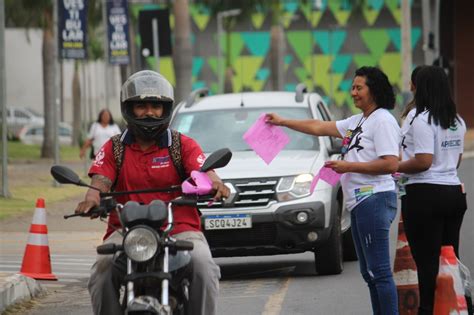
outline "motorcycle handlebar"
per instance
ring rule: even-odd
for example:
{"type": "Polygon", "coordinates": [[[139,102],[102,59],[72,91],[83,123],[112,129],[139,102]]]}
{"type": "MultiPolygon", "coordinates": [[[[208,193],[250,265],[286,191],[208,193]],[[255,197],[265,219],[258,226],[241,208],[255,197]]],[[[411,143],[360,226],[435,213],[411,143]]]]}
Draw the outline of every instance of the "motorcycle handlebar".
{"type": "Polygon", "coordinates": [[[90,217],[94,215],[96,215],[99,217],[106,217],[107,215],[107,210],[103,207],[102,207],[98,206],[100,207],[95,207],[90,210],[91,211],[81,213],[77,213],[66,215],[63,216],[64,219],[67,219],[73,217],[90,217]]]}

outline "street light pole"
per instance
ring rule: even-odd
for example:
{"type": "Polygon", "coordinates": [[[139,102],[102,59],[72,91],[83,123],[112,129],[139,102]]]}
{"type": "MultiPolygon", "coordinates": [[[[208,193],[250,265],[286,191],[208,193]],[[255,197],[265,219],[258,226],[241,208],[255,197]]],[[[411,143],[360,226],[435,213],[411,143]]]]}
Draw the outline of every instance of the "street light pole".
{"type": "Polygon", "coordinates": [[[5,41],[4,37],[5,23],[4,4],[4,0],[0,0],[0,97],[2,116],[2,140],[2,189],[1,196],[6,198],[11,196],[8,189],[8,173],[7,175],[8,168],[7,161],[8,157],[7,150],[7,120],[6,97],[6,92],[5,83],[6,79],[5,62],[5,41]]]}
{"type": "Polygon", "coordinates": [[[221,38],[223,30],[222,23],[223,18],[240,15],[241,11],[240,9],[231,9],[233,10],[221,11],[217,13],[217,47],[217,64],[218,86],[218,94],[223,92],[224,71],[223,70],[221,50],[221,38]]]}
{"type": "Polygon", "coordinates": [[[401,39],[402,61],[402,89],[401,89],[403,100],[403,105],[406,104],[410,95],[410,91],[409,87],[411,74],[412,60],[411,35],[411,9],[409,0],[402,0],[401,6],[402,10],[401,31],[401,39]]]}

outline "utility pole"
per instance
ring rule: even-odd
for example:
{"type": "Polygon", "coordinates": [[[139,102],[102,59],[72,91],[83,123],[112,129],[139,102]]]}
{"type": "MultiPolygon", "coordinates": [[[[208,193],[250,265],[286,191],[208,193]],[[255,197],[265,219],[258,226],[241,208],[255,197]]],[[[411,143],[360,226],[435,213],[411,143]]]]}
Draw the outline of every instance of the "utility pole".
{"type": "MultiPolygon", "coordinates": [[[[53,135],[54,147],[54,164],[58,165],[60,157],[59,140],[59,116],[61,104],[60,97],[60,87],[59,62],[58,23],[58,2],[63,0],[53,0],[53,27],[54,49],[53,53],[54,55],[54,89],[53,124],[54,131],[53,135]]],[[[53,181],[53,186],[59,186],[59,183],[57,181],[53,181]]]]}
{"type": "Polygon", "coordinates": [[[108,110],[109,106],[109,60],[108,56],[109,52],[108,35],[107,7],[106,9],[107,4],[107,0],[103,0],[102,3],[103,7],[102,10],[102,14],[104,26],[104,86],[105,102],[105,106],[108,110]]]}
{"type": "Polygon", "coordinates": [[[4,0],[0,0],[0,99],[2,115],[2,129],[1,131],[2,137],[2,189],[1,196],[6,198],[11,197],[8,188],[8,167],[7,163],[8,155],[7,144],[8,146],[7,137],[7,119],[6,96],[6,87],[5,54],[5,40],[4,36],[5,24],[4,0]]]}
{"type": "Polygon", "coordinates": [[[410,95],[410,83],[412,63],[411,31],[411,11],[410,0],[402,0],[401,4],[402,14],[401,27],[401,31],[402,71],[402,87],[403,107],[407,102],[410,95]]]}
{"type": "Polygon", "coordinates": [[[423,46],[425,61],[425,65],[432,65],[435,60],[439,57],[439,24],[440,4],[440,0],[422,0],[422,14],[423,36],[423,46]]]}
{"type": "Polygon", "coordinates": [[[221,48],[221,38],[223,31],[223,25],[222,27],[223,19],[225,18],[239,15],[241,13],[241,9],[231,9],[233,10],[221,11],[217,13],[217,41],[218,45],[217,50],[217,59],[218,89],[218,93],[222,93],[224,89],[224,69],[222,61],[221,48]]]}

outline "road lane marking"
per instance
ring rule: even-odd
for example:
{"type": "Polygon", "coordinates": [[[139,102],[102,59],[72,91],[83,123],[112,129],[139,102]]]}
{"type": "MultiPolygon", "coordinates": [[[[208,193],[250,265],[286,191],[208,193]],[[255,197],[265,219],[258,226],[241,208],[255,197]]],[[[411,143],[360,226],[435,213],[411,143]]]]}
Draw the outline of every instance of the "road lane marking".
{"type": "Polygon", "coordinates": [[[257,279],[250,282],[243,293],[245,295],[252,295],[257,293],[262,286],[262,281],[261,279],[257,279]]]}
{"type": "Polygon", "coordinates": [[[268,299],[263,311],[262,315],[279,315],[281,310],[284,299],[289,286],[289,283],[291,278],[287,278],[286,280],[277,292],[271,295],[268,299]]]}

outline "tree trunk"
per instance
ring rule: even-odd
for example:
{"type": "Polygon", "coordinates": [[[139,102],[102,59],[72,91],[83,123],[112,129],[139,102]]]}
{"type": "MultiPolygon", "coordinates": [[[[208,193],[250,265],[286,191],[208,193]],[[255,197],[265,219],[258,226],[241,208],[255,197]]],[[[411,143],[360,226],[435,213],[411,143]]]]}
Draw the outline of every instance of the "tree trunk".
{"type": "Polygon", "coordinates": [[[44,138],[41,151],[41,158],[54,158],[54,113],[56,113],[54,106],[56,106],[55,102],[54,87],[54,61],[55,63],[54,55],[54,39],[52,27],[52,12],[46,12],[45,16],[47,21],[49,20],[48,26],[43,29],[42,61],[43,65],[43,78],[44,110],[45,125],[44,126],[44,138]]]}
{"type": "Polygon", "coordinates": [[[120,65],[119,67],[120,71],[121,85],[127,80],[128,76],[128,69],[127,65],[120,65]]]}
{"type": "Polygon", "coordinates": [[[284,30],[280,22],[282,9],[279,1],[274,1],[272,4],[272,22],[271,31],[270,64],[272,83],[272,90],[279,91],[283,90],[284,82],[284,59],[285,49],[284,34],[284,30]]]}
{"type": "Polygon", "coordinates": [[[175,18],[174,40],[173,57],[173,62],[175,73],[176,82],[175,97],[176,104],[186,98],[192,89],[192,50],[190,36],[191,31],[190,26],[190,17],[189,13],[188,0],[175,0],[173,10],[175,18]]]}
{"type": "Polygon", "coordinates": [[[81,126],[82,118],[81,111],[82,113],[81,106],[81,88],[79,76],[79,64],[77,60],[74,63],[74,70],[72,84],[72,92],[73,114],[73,130],[72,145],[74,146],[78,145],[81,132],[81,126]]]}

